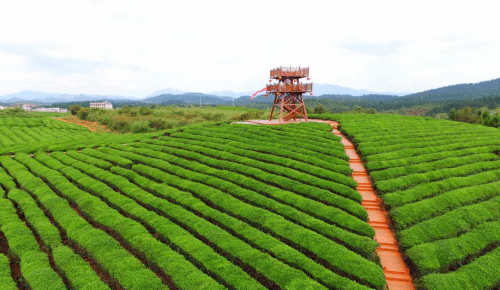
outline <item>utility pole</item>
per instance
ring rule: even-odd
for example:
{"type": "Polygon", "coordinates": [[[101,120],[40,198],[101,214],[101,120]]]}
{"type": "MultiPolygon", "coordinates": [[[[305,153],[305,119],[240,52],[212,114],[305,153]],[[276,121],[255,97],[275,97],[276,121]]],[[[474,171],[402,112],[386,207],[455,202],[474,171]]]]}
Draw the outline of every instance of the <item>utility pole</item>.
{"type": "Polygon", "coordinates": [[[201,95],[200,98],[200,105],[199,105],[201,108],[201,95]]]}
{"type": "Polygon", "coordinates": [[[234,106],[234,97],[233,99],[233,108],[234,106]]]}

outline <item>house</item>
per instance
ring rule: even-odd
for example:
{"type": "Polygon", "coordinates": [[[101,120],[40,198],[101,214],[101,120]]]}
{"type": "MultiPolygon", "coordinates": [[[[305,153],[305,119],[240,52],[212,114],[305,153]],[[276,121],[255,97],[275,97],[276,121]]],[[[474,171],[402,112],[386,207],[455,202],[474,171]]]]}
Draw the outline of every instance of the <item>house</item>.
{"type": "Polygon", "coordinates": [[[48,112],[63,113],[67,113],[68,111],[67,109],[55,108],[38,108],[33,110],[33,111],[38,112],[48,112]]]}
{"type": "Polygon", "coordinates": [[[30,104],[23,104],[22,107],[25,111],[32,111],[33,106],[30,104]]]}
{"type": "Polygon", "coordinates": [[[112,111],[113,107],[112,104],[106,101],[102,102],[91,102],[90,104],[90,108],[96,108],[107,109],[111,109],[112,111]]]}
{"type": "Polygon", "coordinates": [[[4,106],[0,105],[0,110],[4,110],[6,108],[4,106]]]}

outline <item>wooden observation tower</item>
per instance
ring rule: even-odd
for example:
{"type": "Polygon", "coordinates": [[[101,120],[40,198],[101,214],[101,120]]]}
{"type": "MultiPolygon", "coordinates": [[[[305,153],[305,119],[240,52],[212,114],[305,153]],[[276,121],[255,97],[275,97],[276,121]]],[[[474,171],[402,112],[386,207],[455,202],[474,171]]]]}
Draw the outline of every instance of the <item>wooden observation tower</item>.
{"type": "Polygon", "coordinates": [[[278,81],[278,83],[270,84],[266,85],[266,95],[270,93],[274,94],[274,101],[271,110],[269,121],[271,121],[274,116],[278,111],[275,112],[275,108],[279,109],[279,122],[282,123],[292,121],[290,120],[296,121],[297,117],[304,118],[306,122],[308,119],[303,97],[303,94],[309,92],[312,96],[312,83],[301,83],[300,79],[306,77],[309,81],[309,67],[305,68],[297,67],[279,67],[270,71],[270,83],[273,79],[278,81]]]}

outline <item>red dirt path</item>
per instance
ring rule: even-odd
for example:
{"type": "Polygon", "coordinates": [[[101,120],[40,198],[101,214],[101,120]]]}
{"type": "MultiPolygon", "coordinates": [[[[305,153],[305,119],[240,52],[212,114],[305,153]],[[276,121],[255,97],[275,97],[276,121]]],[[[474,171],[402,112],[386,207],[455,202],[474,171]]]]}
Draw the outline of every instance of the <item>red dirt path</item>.
{"type": "Polygon", "coordinates": [[[92,131],[98,131],[98,129],[102,129],[100,124],[96,122],[92,122],[81,120],[74,116],[69,116],[71,117],[62,118],[54,117],[55,119],[68,123],[80,125],[85,127],[92,131]]]}
{"type": "MultiPolygon", "coordinates": [[[[362,195],[362,206],[368,211],[368,222],[375,231],[375,240],[381,245],[376,249],[382,265],[389,290],[415,290],[408,267],[406,265],[398,248],[398,243],[394,235],[389,226],[390,221],[384,208],[382,201],[377,195],[373,188],[369,177],[352,143],[347,139],[343,135],[337,128],[338,122],[333,121],[311,120],[309,121],[320,122],[330,124],[333,128],[332,133],[342,138],[341,141],[345,148],[346,153],[350,158],[349,162],[350,166],[353,170],[352,177],[358,184],[357,190],[362,195]]],[[[288,123],[280,123],[276,120],[269,121],[267,120],[246,120],[245,124],[264,125],[279,125],[288,123]]]]}
{"type": "Polygon", "coordinates": [[[377,254],[379,255],[389,290],[404,289],[415,289],[409,271],[398,249],[398,243],[389,227],[390,221],[384,208],[381,200],[373,189],[370,179],[352,143],[347,139],[343,135],[337,128],[338,122],[326,122],[333,127],[333,133],[337,136],[342,137],[341,141],[345,148],[347,154],[350,158],[349,162],[350,166],[353,170],[352,177],[358,184],[357,190],[362,196],[362,206],[367,210],[369,218],[368,223],[375,229],[375,240],[381,245],[377,249],[377,254]]]}

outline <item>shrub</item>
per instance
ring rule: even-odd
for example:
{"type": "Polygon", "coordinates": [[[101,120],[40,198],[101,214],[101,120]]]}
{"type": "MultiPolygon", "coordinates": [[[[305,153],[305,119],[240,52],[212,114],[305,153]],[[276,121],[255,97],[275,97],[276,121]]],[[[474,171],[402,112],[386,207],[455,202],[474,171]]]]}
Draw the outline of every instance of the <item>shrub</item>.
{"type": "Polygon", "coordinates": [[[150,119],[149,122],[148,126],[153,129],[157,130],[161,130],[171,128],[173,127],[173,125],[166,122],[165,120],[161,119],[157,118],[159,119],[150,119]]]}
{"type": "Polygon", "coordinates": [[[148,115],[152,114],[152,110],[145,107],[140,107],[139,110],[139,114],[142,115],[148,115]]]}
{"type": "Polygon", "coordinates": [[[131,131],[130,130],[130,125],[127,121],[121,120],[115,120],[108,126],[113,130],[118,131],[122,133],[131,131]]]}
{"type": "Polygon", "coordinates": [[[318,104],[314,106],[313,111],[316,114],[322,114],[326,112],[326,111],[323,105],[322,104],[318,104]]]}
{"type": "Polygon", "coordinates": [[[79,119],[84,120],[86,120],[88,116],[90,113],[90,109],[88,108],[81,108],[77,113],[79,119]]]}
{"type": "Polygon", "coordinates": [[[77,115],[77,113],[81,110],[81,106],[77,105],[72,105],[68,107],[70,108],[69,109],[72,115],[77,115]]]}
{"type": "Polygon", "coordinates": [[[131,132],[134,133],[144,133],[149,131],[148,124],[146,121],[137,121],[139,122],[135,122],[130,126],[131,128],[131,132]]]}

